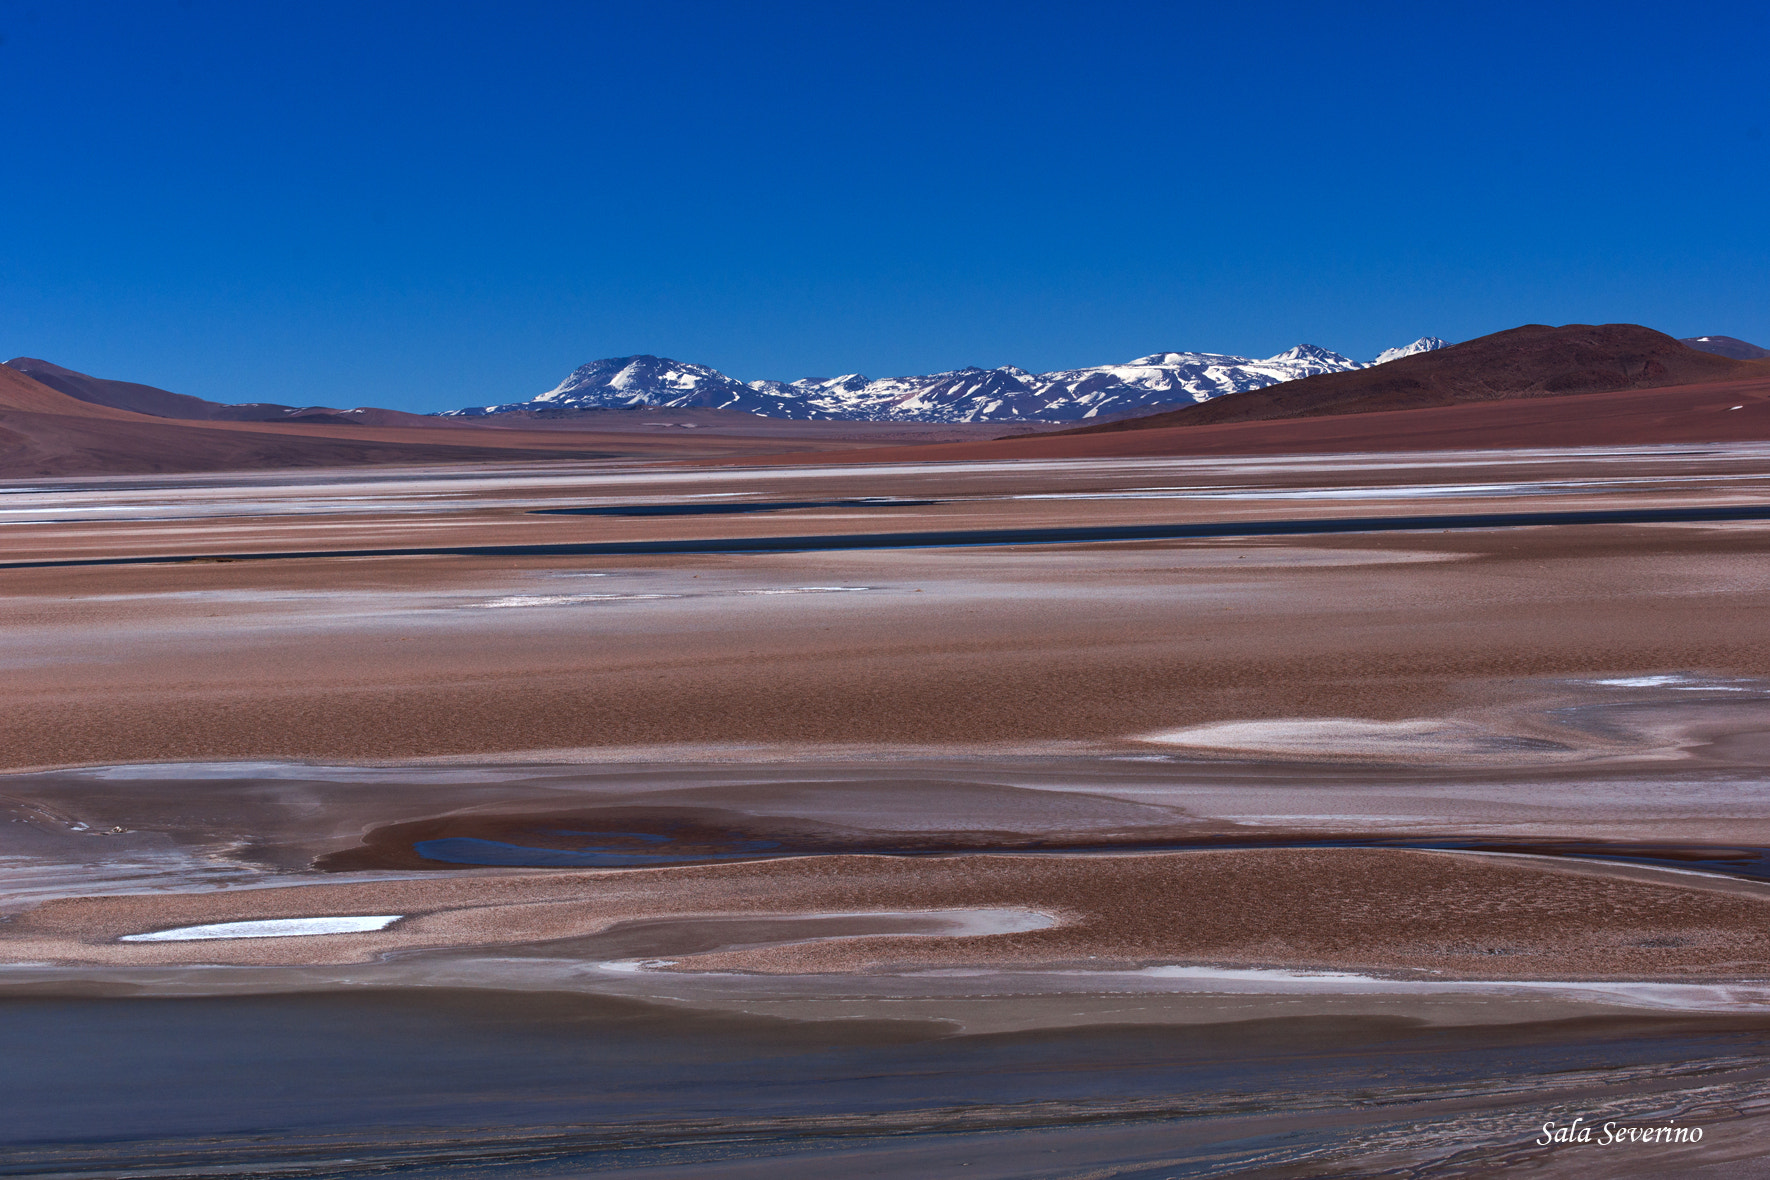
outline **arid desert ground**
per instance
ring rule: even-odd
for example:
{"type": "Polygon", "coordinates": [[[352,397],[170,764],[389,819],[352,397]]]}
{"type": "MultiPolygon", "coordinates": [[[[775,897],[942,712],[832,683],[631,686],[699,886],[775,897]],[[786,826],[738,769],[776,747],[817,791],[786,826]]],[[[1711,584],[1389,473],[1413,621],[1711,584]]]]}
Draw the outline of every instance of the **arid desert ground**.
{"type": "MultiPolygon", "coordinates": [[[[1742,442],[1201,457],[615,460],[15,480],[0,499],[0,988],[83,1054],[150,1042],[177,1057],[208,1028],[250,1027],[266,1060],[318,1029],[378,1080],[295,1096],[275,1153],[223,1116],[122,1119],[108,1148],[69,1132],[31,1143],[10,1172],[165,1175],[275,1163],[302,1175],[344,1175],[373,1163],[501,1175],[905,1175],[965,1163],[967,1176],[1474,1174],[1590,1175],[1591,1160],[1532,1145],[1542,1122],[1596,1113],[1638,1125],[1702,1124],[1702,1145],[1610,1153],[1605,1175],[1747,1175],[1770,1146],[1770,777],[1770,510],[1770,443],[1742,442]],[[562,1094],[602,1094],[608,1079],[565,1049],[576,1029],[656,1091],[696,1096],[658,1110],[535,1106],[439,1137],[442,1081],[527,1093],[488,1064],[527,1052],[562,1094]],[[1037,530],[1210,525],[1223,535],[1095,541],[1037,530]],[[1657,518],[1519,524],[1507,515],[1658,514],[1657,518]],[[435,1062],[437,1028],[460,1034],[459,1056],[435,1062]],[[127,1025],[150,999],[177,1018],[127,1025]]],[[[69,1075],[37,1079],[30,1099],[70,1120],[69,1075]]],[[[250,1090],[263,1074],[218,1056],[203,1067],[250,1090]]]]}

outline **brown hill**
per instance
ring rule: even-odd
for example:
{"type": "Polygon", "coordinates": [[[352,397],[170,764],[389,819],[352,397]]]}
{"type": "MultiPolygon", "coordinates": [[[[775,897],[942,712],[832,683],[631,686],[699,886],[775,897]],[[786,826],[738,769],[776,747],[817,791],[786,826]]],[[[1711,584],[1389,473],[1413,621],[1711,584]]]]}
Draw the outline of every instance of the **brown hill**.
{"type": "Polygon", "coordinates": [[[1483,402],[1603,393],[1770,377],[1770,362],[1738,360],[1695,350],[1664,334],[1638,325],[1524,326],[1367,369],[1309,377],[1253,391],[1224,396],[1197,406],[1082,428],[1066,434],[1100,433],[1411,410],[1483,402]]]}
{"type": "Polygon", "coordinates": [[[139,421],[143,416],[131,412],[77,399],[41,383],[9,366],[0,366],[0,416],[11,416],[20,413],[104,419],[116,421],[139,421]]]}
{"type": "Polygon", "coordinates": [[[7,362],[5,367],[25,374],[37,382],[80,401],[154,416],[198,420],[216,417],[216,412],[227,408],[220,404],[142,384],[97,378],[37,358],[19,357],[7,362]]]}
{"type": "Polygon", "coordinates": [[[340,409],[322,406],[296,407],[272,403],[223,404],[134,382],[98,378],[37,358],[19,357],[5,363],[5,367],[23,373],[41,384],[83,402],[159,417],[190,421],[289,422],[342,425],[411,426],[445,426],[455,421],[379,408],[340,409]]]}
{"type": "Polygon", "coordinates": [[[468,432],[457,441],[452,432],[304,425],[185,421],[151,416],[77,400],[0,365],[0,475],[11,479],[79,474],[184,472],[397,463],[440,463],[607,457],[617,453],[588,439],[537,439],[532,436],[486,437],[485,432],[468,432]]]}

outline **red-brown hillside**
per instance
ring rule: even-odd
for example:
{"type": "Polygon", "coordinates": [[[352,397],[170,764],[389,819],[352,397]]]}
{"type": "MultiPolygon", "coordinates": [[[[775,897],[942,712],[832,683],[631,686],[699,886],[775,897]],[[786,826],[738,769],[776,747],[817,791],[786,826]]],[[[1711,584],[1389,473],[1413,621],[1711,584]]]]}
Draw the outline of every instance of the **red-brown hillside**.
{"type": "Polygon", "coordinates": [[[1737,360],[1695,350],[1662,333],[1636,325],[1524,326],[1363,370],[1310,377],[1244,393],[1227,395],[1197,406],[1082,428],[1068,433],[1100,433],[1411,410],[1466,404],[1691,385],[1770,376],[1770,362],[1737,360]]]}

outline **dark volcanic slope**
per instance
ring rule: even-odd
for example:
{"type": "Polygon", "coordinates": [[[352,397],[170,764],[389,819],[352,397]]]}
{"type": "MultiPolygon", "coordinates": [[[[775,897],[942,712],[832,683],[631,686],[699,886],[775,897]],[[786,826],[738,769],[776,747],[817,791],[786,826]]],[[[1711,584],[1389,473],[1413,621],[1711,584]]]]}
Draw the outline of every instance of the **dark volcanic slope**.
{"type": "Polygon", "coordinates": [[[1546,326],[1529,325],[1363,370],[1310,377],[1244,393],[1225,396],[1197,406],[1065,432],[1096,433],[1420,409],[1461,404],[1620,391],[1770,377],[1770,362],[1739,360],[1697,351],[1662,333],[1634,324],[1546,326]]]}
{"type": "Polygon", "coordinates": [[[1730,336],[1711,335],[1691,338],[1682,338],[1680,342],[1692,348],[1715,355],[1736,359],[1751,360],[1770,358],[1770,350],[1730,336]]]}

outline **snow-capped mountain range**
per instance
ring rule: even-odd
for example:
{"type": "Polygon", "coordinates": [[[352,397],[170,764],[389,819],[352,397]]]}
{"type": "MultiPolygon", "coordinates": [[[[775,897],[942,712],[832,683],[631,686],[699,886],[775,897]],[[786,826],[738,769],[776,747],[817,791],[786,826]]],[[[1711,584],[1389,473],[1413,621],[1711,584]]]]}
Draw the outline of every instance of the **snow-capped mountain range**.
{"type": "Polygon", "coordinates": [[[742,382],[712,368],[648,355],[604,359],[584,364],[553,389],[527,401],[450,411],[447,416],[481,416],[512,412],[640,407],[692,407],[729,409],[777,418],[931,422],[1072,421],[1209,399],[1318,374],[1360,369],[1447,346],[1439,337],[1424,337],[1405,347],[1388,349],[1368,365],[1311,345],[1300,345],[1265,360],[1206,353],[1160,352],[1122,364],[1037,374],[1012,366],[989,369],[971,367],[933,374],[873,380],[855,373],[828,379],[742,382]]]}

